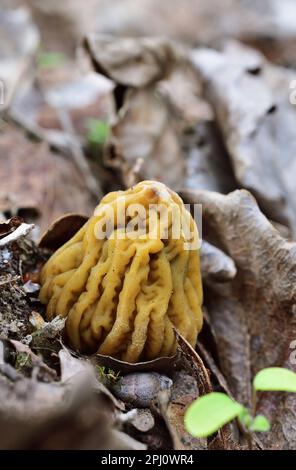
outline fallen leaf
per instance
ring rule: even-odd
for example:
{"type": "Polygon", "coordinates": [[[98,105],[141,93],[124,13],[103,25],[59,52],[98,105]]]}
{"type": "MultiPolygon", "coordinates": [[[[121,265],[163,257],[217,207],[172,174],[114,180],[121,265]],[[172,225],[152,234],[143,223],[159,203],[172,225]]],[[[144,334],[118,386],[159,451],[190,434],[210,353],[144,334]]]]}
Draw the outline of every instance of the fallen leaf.
{"type": "Polygon", "coordinates": [[[95,365],[104,366],[108,367],[116,371],[119,371],[125,374],[136,372],[147,372],[151,371],[164,372],[172,371],[177,363],[177,356],[167,357],[161,357],[153,360],[142,362],[135,363],[131,363],[119,360],[110,356],[105,356],[100,354],[96,354],[91,356],[91,360],[95,365]]]}
{"type": "Polygon", "coordinates": [[[122,85],[138,88],[144,88],[161,80],[168,76],[174,63],[180,56],[178,49],[167,40],[163,38],[139,38],[136,40],[133,38],[117,38],[113,36],[94,34],[90,34],[85,41],[85,47],[93,61],[94,67],[97,72],[122,85]]]}
{"type": "Polygon", "coordinates": [[[212,391],[212,386],[208,371],[205,367],[203,362],[199,355],[183,336],[174,328],[175,333],[178,345],[181,351],[181,360],[184,359],[188,361],[189,365],[192,369],[192,373],[196,380],[202,394],[208,393],[212,391]]]}
{"type": "Polygon", "coordinates": [[[44,383],[25,378],[19,374],[14,375],[14,381],[7,377],[7,369],[2,367],[0,394],[0,415],[1,449],[107,449],[146,449],[144,445],[122,432],[114,428],[114,416],[112,408],[106,404],[103,394],[98,391],[94,392],[90,385],[88,368],[74,375],[65,382],[58,382],[44,383]]]}
{"type": "Polygon", "coordinates": [[[121,173],[124,184],[128,187],[141,179],[159,179],[170,185],[175,187],[185,174],[185,167],[178,137],[178,124],[177,113],[172,103],[167,99],[168,91],[158,86],[162,80],[167,79],[176,64],[185,60],[182,48],[166,39],[159,38],[125,39],[99,35],[89,35],[84,42],[85,48],[90,57],[97,72],[106,76],[115,82],[114,97],[117,108],[117,114],[112,124],[110,137],[106,153],[106,163],[121,173]]]}
{"type": "Polygon", "coordinates": [[[40,247],[55,251],[73,237],[77,231],[87,222],[88,218],[85,216],[77,214],[65,214],[60,217],[52,223],[41,237],[39,244],[40,247]]]}
{"type": "Polygon", "coordinates": [[[30,140],[15,126],[7,124],[4,132],[0,134],[0,185],[1,189],[0,196],[0,210],[13,215],[24,215],[28,219],[32,219],[37,222],[41,229],[45,229],[53,220],[62,215],[73,210],[90,215],[96,204],[85,187],[81,175],[73,162],[61,155],[56,154],[50,151],[46,143],[35,142],[30,140]]]}
{"type": "Polygon", "coordinates": [[[268,217],[285,225],[289,225],[295,234],[296,227],[295,184],[296,169],[294,156],[296,145],[294,128],[295,116],[295,107],[288,101],[289,85],[293,75],[284,68],[274,68],[257,52],[231,41],[225,48],[223,53],[210,49],[196,49],[191,55],[193,64],[204,81],[205,95],[214,108],[218,124],[223,136],[224,142],[230,156],[236,179],[241,186],[250,190],[268,217]]]}
{"type": "MultiPolygon", "coordinates": [[[[223,285],[215,282],[205,293],[205,304],[208,310],[212,326],[215,332],[221,370],[236,400],[250,407],[252,400],[251,379],[260,369],[277,365],[295,370],[295,366],[290,361],[290,352],[289,345],[296,336],[294,315],[296,299],[295,283],[296,277],[296,245],[283,239],[277,231],[260,211],[254,199],[247,191],[242,190],[233,192],[226,196],[205,191],[183,191],[182,196],[185,202],[197,202],[203,205],[203,227],[206,238],[215,240],[215,244],[233,259],[237,268],[237,274],[234,279],[223,285]]],[[[257,411],[268,417],[272,424],[271,431],[259,437],[266,448],[274,448],[291,449],[295,447],[296,434],[291,423],[295,416],[295,395],[275,394],[271,396],[264,394],[260,400],[257,411]]]]}

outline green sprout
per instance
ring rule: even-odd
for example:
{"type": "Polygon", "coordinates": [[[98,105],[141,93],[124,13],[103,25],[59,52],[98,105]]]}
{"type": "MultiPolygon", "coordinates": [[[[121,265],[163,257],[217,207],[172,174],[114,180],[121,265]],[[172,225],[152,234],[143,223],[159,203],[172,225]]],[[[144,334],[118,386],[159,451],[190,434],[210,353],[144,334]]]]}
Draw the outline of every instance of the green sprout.
{"type": "Polygon", "coordinates": [[[16,356],[15,367],[17,371],[27,372],[31,371],[32,367],[32,363],[31,358],[28,353],[24,352],[18,352],[16,356]]]}
{"type": "Polygon", "coordinates": [[[98,149],[96,148],[101,149],[105,143],[108,137],[109,131],[109,126],[107,122],[103,120],[100,120],[91,118],[87,120],[86,124],[87,128],[87,133],[86,137],[88,142],[93,148],[98,149]]]}
{"type": "Polygon", "coordinates": [[[97,366],[98,372],[100,378],[103,383],[109,385],[113,385],[120,380],[120,372],[115,372],[113,369],[107,368],[104,366],[97,366]]]}
{"type": "Polygon", "coordinates": [[[66,59],[65,55],[63,53],[55,52],[41,52],[38,57],[37,60],[37,67],[41,69],[53,69],[60,66],[65,63],[66,59]]]}
{"type": "MultiPolygon", "coordinates": [[[[246,434],[254,432],[267,432],[270,428],[270,424],[267,418],[262,415],[252,416],[248,409],[228,396],[227,394],[218,392],[212,392],[197,399],[190,405],[185,414],[185,428],[193,437],[203,438],[207,437],[218,431],[220,428],[234,419],[237,419],[241,428],[245,430],[246,434]]],[[[284,368],[276,367],[271,367],[262,370],[255,375],[253,382],[253,410],[256,406],[256,394],[260,391],[269,391],[292,392],[296,393],[296,373],[284,368]]]]}

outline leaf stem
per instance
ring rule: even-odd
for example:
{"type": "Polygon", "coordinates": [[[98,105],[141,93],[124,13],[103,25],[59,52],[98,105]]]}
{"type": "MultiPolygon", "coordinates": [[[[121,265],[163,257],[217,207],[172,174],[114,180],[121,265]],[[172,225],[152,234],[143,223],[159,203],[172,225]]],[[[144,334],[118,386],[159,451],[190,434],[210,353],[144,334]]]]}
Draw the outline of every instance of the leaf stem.
{"type": "Polygon", "coordinates": [[[256,414],[257,400],[257,394],[255,389],[253,386],[252,393],[252,412],[253,418],[256,414]]]}

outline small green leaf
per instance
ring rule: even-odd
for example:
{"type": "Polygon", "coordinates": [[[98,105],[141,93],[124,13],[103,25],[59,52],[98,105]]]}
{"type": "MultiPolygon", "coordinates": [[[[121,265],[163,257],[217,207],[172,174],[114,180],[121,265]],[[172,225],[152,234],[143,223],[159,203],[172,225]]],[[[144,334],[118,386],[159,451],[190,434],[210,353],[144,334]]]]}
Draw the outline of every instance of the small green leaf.
{"type": "Polygon", "coordinates": [[[196,400],[190,405],[185,414],[185,428],[193,437],[206,437],[214,433],[221,427],[238,416],[242,412],[243,406],[234,401],[225,394],[217,392],[213,392],[202,397],[196,400]]]}
{"type": "Polygon", "coordinates": [[[90,144],[98,146],[102,146],[105,142],[108,136],[109,130],[109,126],[107,122],[103,120],[91,119],[90,118],[87,122],[87,126],[88,130],[87,135],[87,139],[90,144]]]}
{"type": "Polygon", "coordinates": [[[262,415],[259,415],[255,417],[253,421],[249,427],[249,430],[253,432],[266,432],[270,430],[270,423],[266,417],[262,415]]]}
{"type": "Polygon", "coordinates": [[[37,60],[37,64],[39,68],[48,69],[56,68],[57,67],[63,64],[66,60],[65,55],[61,53],[57,52],[43,52],[45,53],[40,53],[37,60]]]}
{"type": "Polygon", "coordinates": [[[254,379],[253,384],[254,389],[258,391],[277,391],[296,392],[296,373],[284,368],[276,367],[272,367],[264,369],[257,373],[254,379]]]}

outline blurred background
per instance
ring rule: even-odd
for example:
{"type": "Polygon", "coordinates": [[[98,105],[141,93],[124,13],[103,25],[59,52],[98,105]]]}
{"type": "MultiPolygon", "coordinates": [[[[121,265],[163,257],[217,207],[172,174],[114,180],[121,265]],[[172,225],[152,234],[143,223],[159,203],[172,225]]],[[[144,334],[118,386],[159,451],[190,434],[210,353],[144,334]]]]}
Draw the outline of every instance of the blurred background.
{"type": "Polygon", "coordinates": [[[287,237],[294,236],[296,224],[296,199],[294,180],[296,175],[294,126],[295,108],[290,101],[296,63],[296,3],[292,0],[138,0],[46,0],[0,0],[0,74],[2,94],[0,140],[0,213],[5,217],[18,214],[37,221],[41,230],[62,213],[75,211],[89,215],[104,192],[131,184],[142,178],[157,178],[176,188],[197,188],[214,190],[224,193],[242,187],[249,189],[267,216],[279,226],[287,237]],[[96,44],[92,38],[93,32],[99,35],[96,44]],[[135,38],[130,42],[123,42],[121,38],[135,38]],[[150,37],[148,43],[142,42],[142,37],[150,37]]]}

